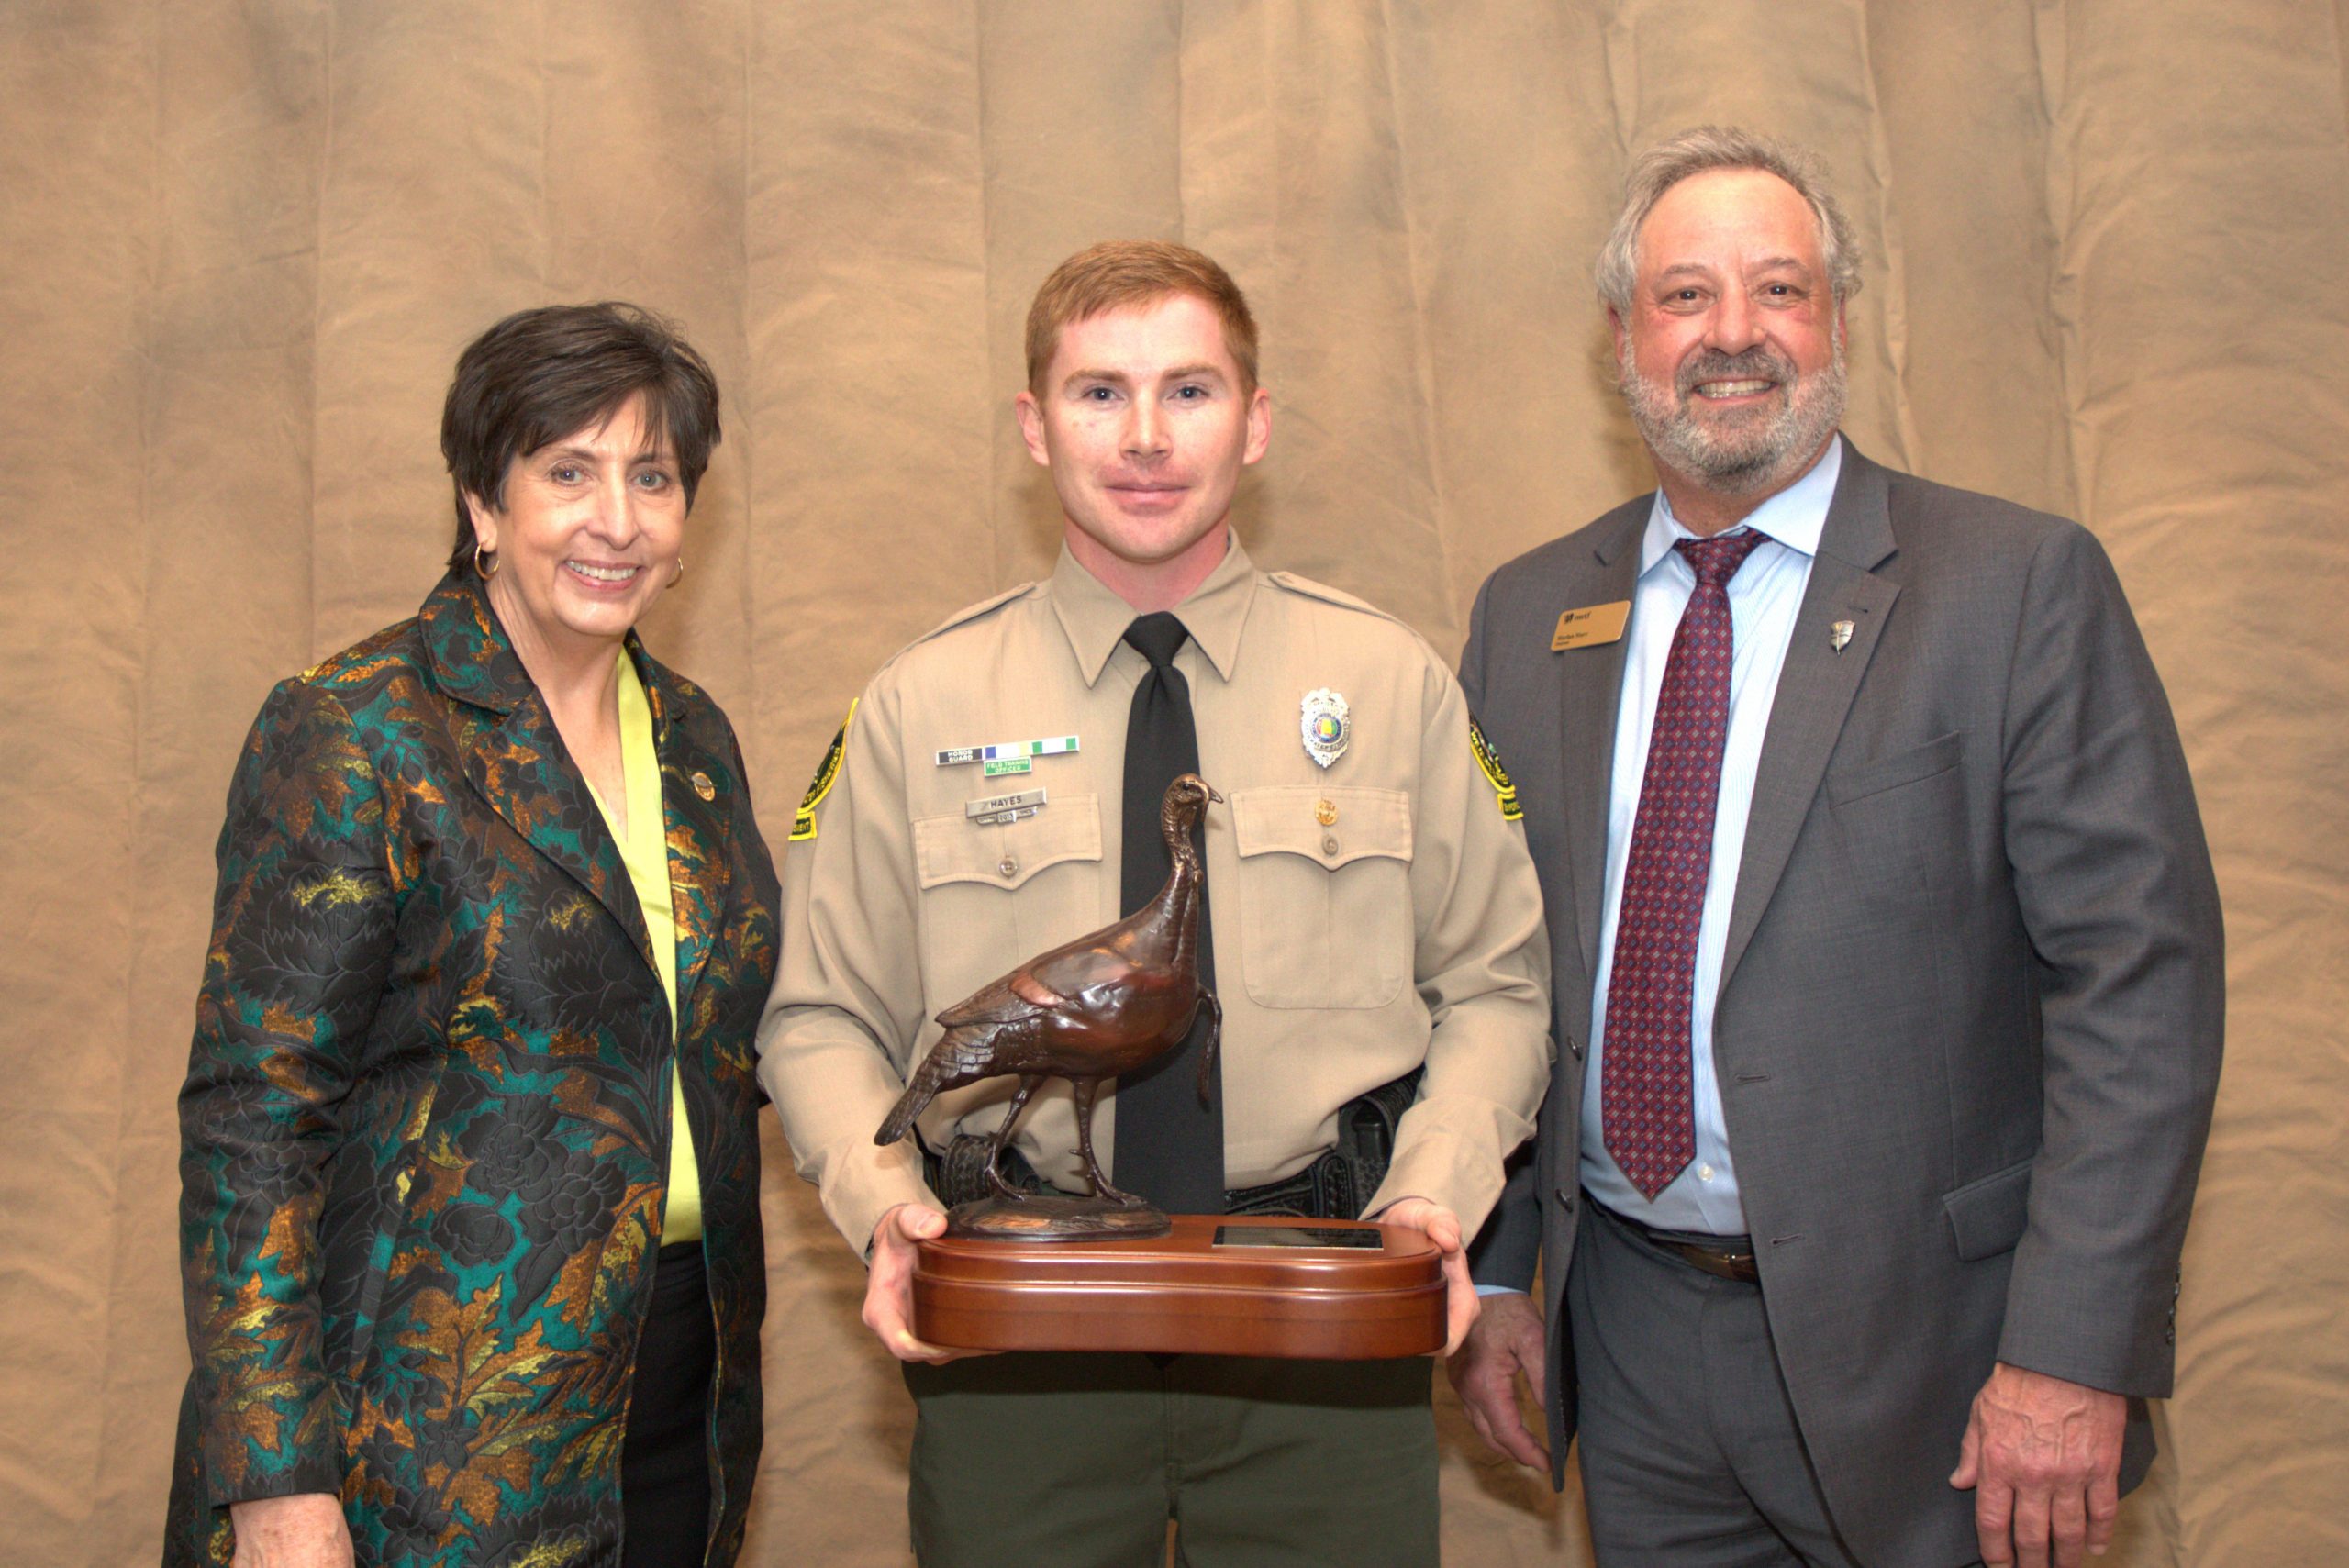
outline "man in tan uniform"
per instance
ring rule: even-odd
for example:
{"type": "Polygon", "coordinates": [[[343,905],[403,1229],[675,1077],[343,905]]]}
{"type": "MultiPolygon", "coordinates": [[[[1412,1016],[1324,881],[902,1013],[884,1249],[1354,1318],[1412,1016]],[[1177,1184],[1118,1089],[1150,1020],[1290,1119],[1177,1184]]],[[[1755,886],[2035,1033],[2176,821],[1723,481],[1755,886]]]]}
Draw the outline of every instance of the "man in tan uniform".
{"type": "MultiPolygon", "coordinates": [[[[1436,1553],[1435,1459],[1426,1362],[1321,1362],[1126,1355],[956,1356],[916,1340],[907,1322],[913,1243],[943,1229],[939,1198],[910,1140],[877,1148],[873,1133],[940,1032],[932,1017],[1033,954],[1119,917],[1126,730],[1139,685],[1159,670],[1128,636],[1147,617],[1180,620],[1172,663],[1195,715],[1198,770],[1225,797],[1204,824],[1210,946],[1222,1013],[1220,1183],[1230,1207],[1337,1206],[1421,1229],[1445,1251],[1455,1347],[1476,1310],[1459,1242],[1490,1209],[1548,1078],[1546,950],[1538,890],[1505,773],[1472,747],[1470,718],[1453,676],[1409,628],[1341,592],[1253,566],[1228,526],[1237,477],[1266,450],[1271,422],[1246,302],[1219,265],[1184,246],[1127,241],[1080,252],[1046,281],[1029,319],[1030,384],[1017,403],[1030,452],[1050,470],[1065,515],[1064,549],[1053,574],[962,612],[891,660],[856,704],[802,809],[785,862],[785,947],[761,1039],[763,1078],[829,1217],[872,1263],[864,1318],[906,1367],[918,1407],[910,1503],[915,1546],[925,1563],[1157,1562],[1173,1517],[1193,1562],[1433,1562],[1436,1553]],[[1366,1195],[1325,1178],[1347,1128],[1383,1088],[1400,1113],[1384,1175],[1366,1195]],[[974,817],[974,800],[1033,794],[1032,814],[974,817]]],[[[1012,1146],[1045,1182],[1083,1191],[1072,1096],[1054,1083],[1019,1121],[1012,1146]]],[[[1014,1081],[1005,1077],[940,1095],[916,1124],[932,1158],[999,1126],[1014,1081]]],[[[1117,1115],[1108,1095],[1094,1137],[1117,1178],[1117,1115]]]]}

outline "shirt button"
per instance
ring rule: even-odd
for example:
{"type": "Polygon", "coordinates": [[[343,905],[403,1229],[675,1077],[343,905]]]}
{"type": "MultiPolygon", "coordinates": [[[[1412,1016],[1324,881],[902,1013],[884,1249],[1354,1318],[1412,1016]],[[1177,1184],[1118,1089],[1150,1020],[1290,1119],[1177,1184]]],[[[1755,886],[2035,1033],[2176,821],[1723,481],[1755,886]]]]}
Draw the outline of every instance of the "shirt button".
{"type": "Polygon", "coordinates": [[[1715,1179],[1716,1173],[1713,1167],[1709,1163],[1699,1165],[1698,1173],[1701,1181],[1709,1182],[1715,1179]]]}
{"type": "Polygon", "coordinates": [[[1321,842],[1321,849],[1324,856],[1334,857],[1340,852],[1340,841],[1335,834],[1326,834],[1321,842]]]}
{"type": "Polygon", "coordinates": [[[1019,863],[1014,857],[1006,856],[999,862],[997,870],[1002,877],[1008,879],[1016,875],[1019,869],[1019,863]]]}

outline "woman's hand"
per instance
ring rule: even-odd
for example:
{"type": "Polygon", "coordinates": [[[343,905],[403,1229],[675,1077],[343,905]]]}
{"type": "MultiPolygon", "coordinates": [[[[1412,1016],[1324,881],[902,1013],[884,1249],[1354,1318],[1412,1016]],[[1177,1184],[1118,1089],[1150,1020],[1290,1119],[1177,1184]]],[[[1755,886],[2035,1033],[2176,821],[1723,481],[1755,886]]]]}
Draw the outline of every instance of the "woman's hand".
{"type": "Polygon", "coordinates": [[[331,1494],[309,1493],[241,1501],[228,1505],[236,1546],[231,1568],[354,1568],[353,1546],[339,1498],[331,1494]]]}

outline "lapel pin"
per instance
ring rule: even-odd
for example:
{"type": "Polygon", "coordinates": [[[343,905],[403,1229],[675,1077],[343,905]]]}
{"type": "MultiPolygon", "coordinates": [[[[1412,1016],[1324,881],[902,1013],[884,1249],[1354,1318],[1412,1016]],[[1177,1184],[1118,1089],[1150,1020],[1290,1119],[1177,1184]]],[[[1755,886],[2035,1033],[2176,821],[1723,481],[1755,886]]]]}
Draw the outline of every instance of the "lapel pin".
{"type": "Polygon", "coordinates": [[[1831,624],[1830,635],[1831,649],[1839,653],[1845,649],[1854,634],[1855,623],[1849,619],[1840,619],[1831,624]]]}
{"type": "Polygon", "coordinates": [[[706,773],[697,771],[691,775],[691,783],[696,794],[703,801],[707,802],[714,800],[716,791],[713,783],[706,773]]]}

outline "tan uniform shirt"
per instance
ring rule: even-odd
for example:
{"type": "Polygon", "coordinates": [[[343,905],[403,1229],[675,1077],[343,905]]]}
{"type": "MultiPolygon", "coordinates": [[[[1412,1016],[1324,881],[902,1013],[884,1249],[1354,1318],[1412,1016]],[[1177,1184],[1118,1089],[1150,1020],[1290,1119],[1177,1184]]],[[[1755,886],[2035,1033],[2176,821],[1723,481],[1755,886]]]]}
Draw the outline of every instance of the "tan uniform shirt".
{"type": "MultiPolygon", "coordinates": [[[[1176,611],[1192,635],[1176,658],[1191,690],[1203,775],[1227,800],[1208,807],[1205,839],[1215,973],[1224,1018],[1220,1062],[1228,1184],[1237,1189],[1288,1176],[1333,1146],[1341,1106],[1425,1062],[1419,1101],[1401,1120],[1393,1164],[1370,1209],[1414,1195],[1451,1207],[1473,1235],[1500,1190],[1503,1157],[1527,1136],[1549,1076],[1547,953],[1539,892],[1520,827],[1472,753],[1469,717],[1455,679],[1412,630],[1355,599],[1289,574],[1259,573],[1234,539],[1224,561],[1176,611]],[[1347,750],[1326,772],[1302,745],[1302,701],[1321,687],[1350,706],[1347,750]]],[[[828,1215],[860,1250],[890,1207],[934,1202],[911,1140],[876,1148],[872,1135],[941,1031],[932,1018],[1034,954],[1119,917],[1122,758],[1130,702],[1148,662],[1121,639],[1136,613],[1064,552],[1052,578],[967,609],[891,660],[856,704],[785,854],[784,948],[759,1040],[762,1080],[778,1107],[801,1174],[818,1184],[828,1215]],[[941,763],[940,751],[1073,735],[1075,750],[1034,757],[1031,773],[988,778],[981,762],[941,763]],[[1041,787],[1048,801],[1036,815],[998,826],[972,822],[972,800],[1041,787]]],[[[1072,1096],[1056,1080],[1031,1101],[1013,1142],[1048,1181],[1083,1191],[1072,1096]]],[[[1005,1076],[940,1095],[918,1122],[929,1147],[996,1129],[1017,1080],[1005,1076]]],[[[1104,1086],[1094,1140],[1114,1178],[1114,1094],[1104,1086]]]]}

